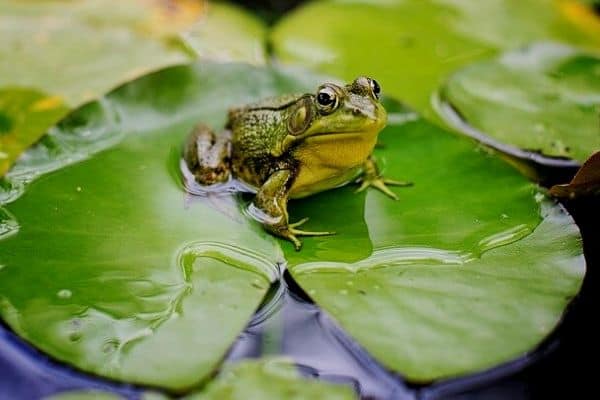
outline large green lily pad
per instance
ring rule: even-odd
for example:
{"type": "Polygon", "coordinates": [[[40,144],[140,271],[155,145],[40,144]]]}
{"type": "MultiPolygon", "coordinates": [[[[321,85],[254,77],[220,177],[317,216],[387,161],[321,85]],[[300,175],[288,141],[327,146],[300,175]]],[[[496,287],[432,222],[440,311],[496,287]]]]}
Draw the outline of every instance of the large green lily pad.
{"type": "Polygon", "coordinates": [[[392,100],[385,100],[390,119],[376,154],[387,176],[414,181],[415,187],[395,189],[402,200],[396,202],[375,191],[356,195],[351,185],[290,203],[292,220],[310,216],[309,229],[338,231],[337,236],[305,238],[302,251],[295,252],[290,243],[273,238],[239,211],[247,203],[224,196],[188,196],[180,186],[178,160],[180,145],[191,126],[200,120],[219,128],[225,121],[227,107],[273,94],[315,89],[324,78],[302,72],[224,64],[170,68],[126,85],[99,102],[85,106],[69,117],[17,164],[4,187],[5,210],[0,215],[6,238],[0,242],[0,314],[15,331],[43,350],[78,367],[106,376],[182,390],[208,376],[260,301],[283,256],[299,284],[381,363],[413,380],[424,381],[476,371],[497,364],[528,351],[554,328],[570,298],[577,293],[585,270],[577,228],[558,206],[547,203],[538,189],[492,153],[431,124],[392,100]]]}
{"type": "Polygon", "coordinates": [[[276,57],[284,62],[299,63],[349,80],[360,74],[368,74],[379,80],[385,91],[408,103],[429,118],[437,118],[431,106],[431,98],[447,75],[460,67],[495,54],[498,50],[515,48],[535,40],[548,39],[600,47],[600,36],[573,24],[563,15],[556,2],[547,2],[535,0],[488,0],[484,1],[452,0],[391,1],[349,0],[330,0],[309,3],[286,16],[276,25],[272,34],[273,51],[276,57]],[[315,29],[305,29],[308,25],[315,29]]]}
{"type": "Polygon", "coordinates": [[[548,202],[534,186],[497,158],[399,108],[391,114],[391,122],[380,137],[383,146],[375,153],[385,164],[385,176],[414,181],[414,188],[396,189],[401,201],[395,202],[377,192],[369,192],[359,205],[349,202],[357,197],[350,188],[324,193],[291,206],[293,218],[309,216],[316,230],[337,230],[339,236],[306,240],[304,249],[299,254],[286,245],[286,255],[292,275],[314,300],[340,322],[343,328],[383,364],[413,381],[425,382],[478,371],[509,360],[530,351],[556,326],[567,303],[578,292],[584,273],[584,264],[578,231],[570,217],[559,207],[548,202]]]}
{"type": "Polygon", "coordinates": [[[452,75],[441,91],[442,100],[469,125],[500,143],[518,149],[526,150],[550,157],[566,157],[582,162],[600,148],[600,56],[587,53],[566,46],[542,42],[518,51],[508,52],[495,59],[471,65],[452,75]]]}
{"type": "Polygon", "coordinates": [[[242,215],[237,204],[230,197],[193,198],[182,189],[177,176],[179,147],[193,124],[199,120],[222,125],[227,105],[280,91],[295,91],[299,80],[245,67],[219,66],[174,68],[127,85],[100,102],[90,104],[70,116],[42,143],[32,150],[10,177],[12,183],[30,180],[37,171],[53,169],[122,140],[119,145],[88,160],[40,178],[1,215],[7,238],[0,242],[0,313],[15,331],[46,352],[81,369],[117,379],[181,390],[197,383],[210,375],[253,313],[277,275],[276,262],[282,260],[274,239],[242,215]]]}

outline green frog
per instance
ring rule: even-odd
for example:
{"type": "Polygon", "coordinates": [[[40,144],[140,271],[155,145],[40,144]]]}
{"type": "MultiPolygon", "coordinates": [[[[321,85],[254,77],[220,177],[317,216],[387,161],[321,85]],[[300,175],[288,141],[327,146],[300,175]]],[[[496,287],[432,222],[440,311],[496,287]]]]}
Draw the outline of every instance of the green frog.
{"type": "Polygon", "coordinates": [[[409,186],[409,183],[386,179],[381,176],[372,156],[378,134],[386,124],[387,113],[380,101],[380,86],[373,78],[359,77],[349,84],[342,86],[331,83],[323,83],[314,94],[288,95],[269,99],[230,110],[225,129],[217,135],[207,126],[200,124],[193,129],[184,148],[184,161],[197,182],[202,185],[212,185],[226,182],[234,178],[253,188],[256,194],[248,209],[250,214],[262,223],[267,230],[292,242],[298,251],[301,247],[299,236],[331,235],[335,232],[318,232],[298,229],[308,218],[290,224],[287,207],[289,199],[301,198],[354,181],[360,183],[357,192],[372,186],[396,201],[397,197],[386,185],[409,186]]]}

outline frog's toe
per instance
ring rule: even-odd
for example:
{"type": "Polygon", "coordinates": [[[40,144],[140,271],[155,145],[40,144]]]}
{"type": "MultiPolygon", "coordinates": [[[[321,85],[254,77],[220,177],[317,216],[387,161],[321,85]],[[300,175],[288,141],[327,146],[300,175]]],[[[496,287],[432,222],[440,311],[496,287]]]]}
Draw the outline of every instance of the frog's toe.
{"type": "Polygon", "coordinates": [[[289,228],[294,228],[300,226],[309,220],[309,219],[310,218],[306,217],[294,223],[289,224],[289,228]]]}
{"type": "Polygon", "coordinates": [[[307,231],[290,228],[290,232],[294,235],[303,236],[322,236],[335,235],[336,233],[337,232],[329,231],[307,231]]]}
{"type": "Polygon", "coordinates": [[[287,229],[285,229],[276,231],[277,235],[289,241],[293,244],[296,251],[300,250],[302,246],[302,242],[298,239],[292,227],[287,229]]]}
{"type": "Polygon", "coordinates": [[[370,182],[367,180],[363,180],[360,182],[360,186],[356,189],[355,193],[358,193],[363,191],[370,186],[370,182]]]}
{"type": "Polygon", "coordinates": [[[360,185],[356,191],[356,192],[360,192],[365,190],[366,188],[371,187],[378,189],[389,197],[395,200],[399,199],[397,195],[388,188],[387,185],[405,187],[414,185],[410,182],[398,181],[381,177],[377,177],[373,178],[364,178],[360,180],[360,185]]]}
{"type": "Polygon", "coordinates": [[[288,230],[292,235],[305,236],[321,236],[332,235],[336,232],[324,231],[307,231],[295,229],[300,226],[310,219],[306,217],[294,223],[288,225],[288,230]]]}
{"type": "Polygon", "coordinates": [[[387,187],[385,182],[381,179],[377,179],[370,182],[370,185],[379,190],[394,200],[399,200],[398,196],[387,187]]]}
{"type": "Polygon", "coordinates": [[[399,181],[391,179],[385,178],[383,178],[383,183],[387,185],[394,186],[405,187],[409,187],[414,185],[413,182],[405,181],[399,181]]]}
{"type": "Polygon", "coordinates": [[[286,236],[286,240],[287,239],[292,242],[296,251],[298,251],[301,249],[302,245],[302,243],[294,234],[290,233],[290,234],[286,236]]]}

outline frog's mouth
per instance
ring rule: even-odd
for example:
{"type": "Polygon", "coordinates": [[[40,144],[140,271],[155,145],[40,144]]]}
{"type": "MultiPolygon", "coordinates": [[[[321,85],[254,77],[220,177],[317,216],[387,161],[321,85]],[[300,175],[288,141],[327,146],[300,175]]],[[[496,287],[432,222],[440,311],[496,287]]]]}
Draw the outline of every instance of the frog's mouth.
{"type": "Polygon", "coordinates": [[[357,139],[362,138],[369,139],[377,135],[380,129],[366,129],[368,130],[346,131],[341,131],[321,132],[313,134],[306,135],[305,138],[306,140],[310,140],[314,138],[320,140],[326,137],[331,137],[336,139],[334,140],[351,139],[357,139]]]}
{"type": "Polygon", "coordinates": [[[354,136],[359,136],[365,134],[365,132],[363,131],[347,131],[337,132],[333,131],[335,132],[321,132],[316,134],[308,135],[308,138],[312,137],[331,136],[337,136],[335,137],[344,136],[349,136],[347,137],[354,136]]]}

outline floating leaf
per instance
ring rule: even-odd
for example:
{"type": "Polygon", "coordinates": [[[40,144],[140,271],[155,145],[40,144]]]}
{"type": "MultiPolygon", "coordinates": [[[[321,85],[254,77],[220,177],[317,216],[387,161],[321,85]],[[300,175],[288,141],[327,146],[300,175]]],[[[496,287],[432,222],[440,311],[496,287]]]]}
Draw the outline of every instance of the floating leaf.
{"type": "MultiPolygon", "coordinates": [[[[170,65],[186,63],[196,57],[195,50],[204,58],[217,56],[221,59],[248,61],[259,63],[264,61],[264,48],[257,45],[264,40],[264,28],[257,19],[232,6],[217,3],[207,9],[205,2],[192,0],[167,1],[137,0],[120,1],[117,8],[111,0],[87,0],[74,2],[52,1],[26,1],[9,0],[0,2],[0,86],[15,86],[28,87],[45,93],[50,97],[59,96],[67,106],[76,107],[101,95],[118,85],[154,70],[170,65]],[[183,40],[178,34],[183,31],[188,32],[183,40]]],[[[53,119],[42,120],[36,115],[29,116],[27,120],[37,120],[36,125],[25,131],[18,129],[11,133],[12,140],[22,143],[35,141],[65,114],[55,113],[53,119]]],[[[10,162],[17,158],[22,149],[15,147],[6,148],[0,141],[0,152],[8,153],[10,162]]],[[[0,94],[0,104],[12,101],[5,91],[0,94]]],[[[7,171],[5,165],[0,171],[0,177],[7,171]]]]}
{"type": "MultiPolygon", "coordinates": [[[[226,366],[213,381],[196,393],[182,398],[186,400],[283,400],[308,400],[317,399],[340,400],[349,400],[357,398],[351,388],[310,379],[302,378],[291,361],[281,358],[264,358],[256,360],[248,360],[226,366]]],[[[77,391],[64,393],[45,399],[48,400],[117,400],[122,398],[112,394],[101,392],[92,392],[77,391]]],[[[142,396],[143,400],[166,400],[169,398],[158,393],[147,392],[142,396]]]]}
{"type": "Polygon", "coordinates": [[[17,88],[11,89],[0,89],[0,176],[4,175],[8,169],[14,162],[18,155],[38,140],[40,131],[44,131],[67,113],[68,109],[58,96],[49,96],[34,90],[17,88]]]}
{"type": "Polygon", "coordinates": [[[68,105],[75,106],[95,98],[121,83],[163,66],[190,61],[190,56],[179,47],[174,47],[165,42],[166,36],[156,37],[145,28],[155,17],[156,10],[147,6],[141,1],[124,1],[116,8],[113,2],[105,0],[89,0],[65,3],[61,1],[24,1],[6,0],[0,4],[0,33],[3,39],[0,49],[0,86],[16,85],[38,89],[50,94],[61,96],[68,105]]]}
{"type": "MultiPolygon", "coordinates": [[[[492,139],[488,143],[510,153],[516,153],[522,150],[539,153],[543,156],[569,158],[582,162],[600,148],[600,57],[590,53],[585,53],[566,46],[544,43],[531,46],[522,50],[509,52],[496,59],[472,65],[454,74],[442,89],[442,100],[450,106],[450,116],[454,113],[460,116],[466,124],[492,139]]],[[[468,135],[471,130],[463,129],[468,135]]]]}
{"type": "Polygon", "coordinates": [[[490,152],[430,124],[392,100],[385,100],[390,119],[376,154],[387,177],[414,181],[413,188],[394,188],[402,200],[395,202],[375,191],[355,195],[352,185],[289,203],[293,220],[310,216],[309,229],[337,231],[336,236],[304,238],[304,249],[296,253],[290,243],[272,238],[239,210],[246,205],[226,196],[186,196],[178,181],[180,143],[198,120],[221,128],[228,107],[278,93],[313,91],[325,78],[297,71],[211,64],[167,69],[124,86],[103,100],[87,105],[68,117],[14,167],[1,196],[8,205],[1,217],[12,233],[0,242],[0,314],[15,331],[41,349],[80,368],[105,376],[182,390],[209,376],[276,275],[275,264],[284,260],[276,243],[283,247],[291,272],[308,294],[333,315],[352,336],[387,367],[419,382],[467,373],[496,365],[531,349],[555,326],[567,302],[580,288],[584,267],[578,233],[571,219],[555,205],[545,205],[542,214],[537,188],[490,152]],[[40,173],[56,170],[27,186],[40,173]]]}
{"type": "Polygon", "coordinates": [[[207,9],[206,14],[203,19],[182,34],[187,45],[202,59],[208,59],[221,62],[242,61],[257,65],[265,64],[266,60],[265,42],[267,34],[266,26],[257,18],[237,7],[224,3],[209,3],[207,9]]]}
{"type": "Polygon", "coordinates": [[[182,390],[210,376],[277,276],[276,263],[282,260],[274,239],[242,214],[239,205],[227,195],[201,198],[187,195],[180,185],[177,171],[180,146],[193,124],[200,120],[219,126],[223,124],[227,107],[279,92],[296,91],[303,81],[277,73],[232,64],[173,68],[126,85],[99,102],[89,104],[68,117],[11,172],[7,200],[23,195],[0,214],[0,226],[9,226],[11,234],[0,242],[0,313],[15,331],[50,355],[85,370],[112,378],[182,390]],[[56,169],[100,151],[94,157],[41,178],[23,191],[10,191],[34,178],[38,172],[56,169]]]}
{"type": "Polygon", "coordinates": [[[437,118],[431,107],[431,99],[442,80],[451,72],[474,61],[488,57],[499,50],[514,48],[535,40],[550,39],[600,47],[600,35],[587,33],[569,22],[554,3],[535,0],[488,0],[484,2],[455,0],[387,1],[336,0],[313,2],[298,9],[282,19],[275,27],[272,36],[274,55],[282,61],[299,63],[349,79],[362,74],[373,75],[381,84],[385,92],[405,101],[429,118],[437,118]],[[320,29],[305,29],[309,25],[320,29]]]}
{"type": "Polygon", "coordinates": [[[186,400],[276,400],[284,399],[289,400],[308,400],[317,399],[340,400],[348,400],[356,398],[351,388],[341,386],[313,380],[304,379],[300,377],[293,364],[283,359],[267,359],[252,361],[246,361],[229,366],[210,384],[198,394],[186,397],[186,400]]]}
{"type": "Polygon", "coordinates": [[[556,326],[568,302],[579,290],[585,269],[579,233],[571,218],[558,206],[551,203],[518,173],[495,157],[417,117],[398,109],[390,114],[390,124],[380,136],[382,147],[375,153],[385,165],[385,176],[414,182],[414,187],[394,189],[400,198],[396,203],[375,190],[368,193],[362,206],[352,206],[349,199],[358,197],[350,187],[328,192],[289,205],[293,219],[310,216],[312,230],[337,230],[337,236],[305,239],[303,250],[296,253],[289,244],[284,247],[292,276],[315,302],[331,314],[352,337],[380,362],[412,381],[425,382],[481,371],[520,356],[533,349],[556,326]]]}

